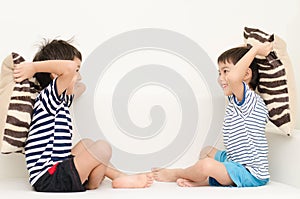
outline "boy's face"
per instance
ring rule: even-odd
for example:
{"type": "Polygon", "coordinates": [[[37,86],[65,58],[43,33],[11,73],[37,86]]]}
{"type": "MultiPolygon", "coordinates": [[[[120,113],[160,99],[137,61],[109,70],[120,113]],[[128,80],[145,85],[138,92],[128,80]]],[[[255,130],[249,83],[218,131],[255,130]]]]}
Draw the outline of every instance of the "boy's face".
{"type": "Polygon", "coordinates": [[[77,72],[79,72],[81,65],[81,60],[79,58],[75,57],[73,61],[77,63],[77,72]]]}
{"type": "Polygon", "coordinates": [[[224,91],[224,95],[227,96],[232,95],[232,91],[229,85],[227,78],[227,76],[232,68],[234,67],[234,64],[226,62],[226,63],[221,62],[219,63],[218,64],[219,69],[218,71],[219,73],[218,82],[223,90],[224,91]]]}
{"type": "Polygon", "coordinates": [[[81,77],[79,73],[79,72],[81,65],[81,60],[76,57],[75,57],[73,61],[75,61],[77,64],[77,71],[76,69],[77,72],[72,81],[73,86],[74,86],[77,80],[81,79],[81,77]]]}

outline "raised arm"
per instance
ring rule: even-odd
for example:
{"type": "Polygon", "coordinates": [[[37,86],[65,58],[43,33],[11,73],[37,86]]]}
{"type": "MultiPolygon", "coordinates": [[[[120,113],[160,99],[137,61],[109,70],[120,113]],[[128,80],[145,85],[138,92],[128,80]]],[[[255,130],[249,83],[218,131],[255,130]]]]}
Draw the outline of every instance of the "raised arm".
{"type": "Polygon", "coordinates": [[[20,82],[24,80],[25,79],[33,77],[35,73],[44,72],[50,73],[58,76],[57,83],[57,87],[58,93],[59,95],[63,93],[70,85],[71,84],[73,79],[76,75],[76,71],[77,71],[79,67],[75,61],[67,60],[47,60],[49,61],[31,62],[24,62],[20,64],[16,65],[15,69],[14,70],[14,77],[16,82],[20,82]]]}
{"type": "Polygon", "coordinates": [[[257,55],[262,56],[267,56],[273,48],[272,43],[268,42],[265,43],[256,45],[251,48],[235,65],[230,71],[230,72],[227,77],[227,80],[232,90],[232,91],[240,102],[243,98],[244,88],[242,82],[246,80],[247,78],[251,78],[252,76],[252,72],[250,68],[249,67],[252,62],[257,55]]]}

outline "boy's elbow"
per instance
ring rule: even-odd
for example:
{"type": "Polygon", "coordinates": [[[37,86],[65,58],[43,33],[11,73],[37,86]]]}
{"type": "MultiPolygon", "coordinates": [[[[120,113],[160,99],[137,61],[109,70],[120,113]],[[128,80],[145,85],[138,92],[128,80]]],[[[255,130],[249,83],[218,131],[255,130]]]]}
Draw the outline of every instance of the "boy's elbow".
{"type": "Polygon", "coordinates": [[[66,67],[65,74],[73,75],[72,76],[76,74],[77,66],[76,62],[72,61],[70,61],[70,63],[69,61],[67,65],[66,63],[66,67]]]}
{"type": "Polygon", "coordinates": [[[77,67],[75,61],[73,64],[73,61],[67,61],[63,63],[62,68],[62,73],[58,76],[62,76],[60,77],[66,80],[68,79],[70,82],[76,74],[77,67]]]}

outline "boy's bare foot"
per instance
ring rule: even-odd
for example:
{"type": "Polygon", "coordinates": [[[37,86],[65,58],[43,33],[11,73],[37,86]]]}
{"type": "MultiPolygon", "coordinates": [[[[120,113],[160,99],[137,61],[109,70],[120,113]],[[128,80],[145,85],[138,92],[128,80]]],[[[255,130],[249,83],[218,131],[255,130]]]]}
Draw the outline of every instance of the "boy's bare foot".
{"type": "Polygon", "coordinates": [[[150,173],[145,173],[130,175],[122,175],[119,177],[118,177],[112,181],[112,187],[115,188],[145,188],[150,187],[153,183],[153,173],[149,172],[150,173]]]}
{"type": "Polygon", "coordinates": [[[205,184],[200,182],[196,182],[189,180],[181,178],[178,178],[177,181],[176,180],[178,186],[185,187],[195,187],[207,185],[205,184]]]}
{"type": "Polygon", "coordinates": [[[154,177],[154,178],[156,181],[165,182],[176,182],[176,180],[178,179],[178,175],[177,177],[176,172],[179,170],[177,169],[165,169],[157,168],[153,168],[152,170],[154,177]]]}

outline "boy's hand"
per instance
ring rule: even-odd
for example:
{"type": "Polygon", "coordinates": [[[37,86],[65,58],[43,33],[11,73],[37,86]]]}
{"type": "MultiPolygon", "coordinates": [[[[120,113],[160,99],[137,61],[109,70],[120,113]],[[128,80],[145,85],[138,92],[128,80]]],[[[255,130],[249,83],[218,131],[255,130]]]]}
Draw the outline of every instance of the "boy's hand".
{"type": "Polygon", "coordinates": [[[261,43],[253,47],[256,48],[257,55],[266,57],[273,49],[273,43],[268,42],[262,43],[261,43]]]}
{"type": "Polygon", "coordinates": [[[14,78],[15,82],[21,82],[26,79],[33,77],[33,76],[35,73],[35,71],[32,62],[23,62],[19,64],[15,64],[14,73],[14,78]]]}

